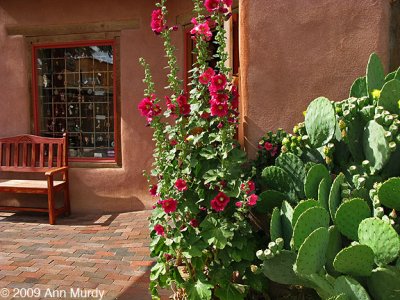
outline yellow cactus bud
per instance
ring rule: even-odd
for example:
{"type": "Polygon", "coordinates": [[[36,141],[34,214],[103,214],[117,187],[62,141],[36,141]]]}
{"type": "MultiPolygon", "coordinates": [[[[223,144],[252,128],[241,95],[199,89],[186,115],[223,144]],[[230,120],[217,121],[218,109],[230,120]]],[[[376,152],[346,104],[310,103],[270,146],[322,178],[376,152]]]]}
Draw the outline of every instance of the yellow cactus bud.
{"type": "Polygon", "coordinates": [[[305,111],[303,111],[303,116],[305,117],[307,112],[305,111]]]}
{"type": "Polygon", "coordinates": [[[371,93],[371,94],[374,99],[378,99],[380,97],[381,91],[382,90],[374,89],[371,93]]]}

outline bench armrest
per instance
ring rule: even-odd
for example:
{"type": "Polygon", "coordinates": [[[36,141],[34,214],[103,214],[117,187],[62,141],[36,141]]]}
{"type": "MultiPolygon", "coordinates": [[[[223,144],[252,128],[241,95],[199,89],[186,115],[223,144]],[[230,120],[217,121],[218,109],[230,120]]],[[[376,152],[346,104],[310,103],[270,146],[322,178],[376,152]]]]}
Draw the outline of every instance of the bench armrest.
{"type": "Polygon", "coordinates": [[[45,175],[45,176],[49,176],[50,177],[55,176],[53,175],[61,172],[65,174],[67,172],[68,168],[67,166],[63,166],[65,167],[56,168],[46,172],[45,175]]]}

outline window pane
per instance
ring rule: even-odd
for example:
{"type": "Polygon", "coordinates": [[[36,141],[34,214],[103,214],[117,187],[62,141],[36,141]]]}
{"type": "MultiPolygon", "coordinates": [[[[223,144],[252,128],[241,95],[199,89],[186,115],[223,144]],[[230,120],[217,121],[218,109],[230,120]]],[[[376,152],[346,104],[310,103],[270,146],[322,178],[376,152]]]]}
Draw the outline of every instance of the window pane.
{"type": "Polygon", "coordinates": [[[67,131],[69,138],[69,158],[111,159],[115,158],[114,143],[114,98],[113,89],[114,85],[113,66],[113,45],[109,45],[47,48],[36,48],[36,74],[39,121],[39,129],[42,136],[58,137],[67,131]]]}

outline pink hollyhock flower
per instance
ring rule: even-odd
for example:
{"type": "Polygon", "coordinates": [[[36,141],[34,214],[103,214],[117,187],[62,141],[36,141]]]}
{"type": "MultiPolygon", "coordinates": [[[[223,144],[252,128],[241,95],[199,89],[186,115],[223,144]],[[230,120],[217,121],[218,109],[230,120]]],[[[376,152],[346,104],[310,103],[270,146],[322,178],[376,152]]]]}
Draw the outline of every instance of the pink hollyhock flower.
{"type": "Polygon", "coordinates": [[[191,22],[193,25],[197,25],[198,23],[197,19],[193,17],[191,20],[191,22]]]}
{"type": "Polygon", "coordinates": [[[229,203],[230,199],[225,193],[221,192],[219,192],[215,198],[211,200],[211,206],[215,211],[220,212],[224,210],[228,203],[229,203]]]}
{"type": "Polygon", "coordinates": [[[249,196],[247,202],[248,205],[251,206],[255,206],[258,200],[258,196],[254,194],[253,194],[249,196]]]}
{"type": "Polygon", "coordinates": [[[153,100],[148,97],[142,99],[138,106],[139,111],[140,109],[141,115],[146,117],[149,116],[152,110],[153,106],[153,100]]]}
{"type": "Polygon", "coordinates": [[[255,184],[254,182],[250,180],[249,182],[248,180],[247,187],[248,185],[249,192],[253,192],[255,189],[255,184]]]}
{"type": "Polygon", "coordinates": [[[240,201],[239,201],[235,203],[235,206],[239,208],[243,206],[241,205],[244,204],[240,201]]]}
{"type": "Polygon", "coordinates": [[[206,211],[208,209],[206,207],[202,207],[202,206],[198,208],[202,211],[206,211]]]}
{"type": "Polygon", "coordinates": [[[156,196],[158,186],[156,183],[155,185],[151,185],[150,189],[149,190],[150,195],[155,196],[156,196]]]}
{"type": "Polygon", "coordinates": [[[228,111],[228,105],[225,101],[225,103],[222,103],[212,102],[211,107],[211,115],[214,116],[223,117],[227,115],[228,111]]]}
{"type": "Polygon", "coordinates": [[[168,253],[164,253],[164,257],[166,260],[167,261],[171,260],[173,257],[172,255],[168,253]]]}
{"type": "Polygon", "coordinates": [[[227,83],[227,79],[225,75],[223,74],[217,74],[211,78],[211,83],[209,88],[210,92],[216,92],[225,89],[227,83]]]}
{"type": "Polygon", "coordinates": [[[157,9],[152,12],[151,27],[153,32],[157,34],[160,34],[163,30],[165,27],[165,26],[161,9],[157,9]]]}
{"type": "Polygon", "coordinates": [[[204,112],[199,116],[203,119],[208,119],[210,116],[211,115],[207,112],[204,112]]]}
{"type": "Polygon", "coordinates": [[[274,146],[274,147],[270,153],[272,157],[275,157],[277,154],[278,150],[278,146],[274,146]]]}
{"type": "Polygon", "coordinates": [[[154,104],[156,105],[153,105],[152,110],[151,117],[157,116],[161,114],[161,109],[159,105],[158,104],[154,104]]]}
{"type": "Polygon", "coordinates": [[[195,228],[199,227],[199,221],[197,219],[194,219],[190,220],[189,224],[193,227],[195,228]]]}
{"type": "Polygon", "coordinates": [[[171,213],[176,211],[177,207],[177,202],[176,200],[172,198],[169,198],[161,201],[161,205],[164,210],[165,213],[171,213]]]}
{"type": "Polygon", "coordinates": [[[197,24],[190,32],[191,35],[198,35],[202,36],[202,39],[206,41],[210,41],[212,37],[212,33],[210,28],[208,22],[202,22],[204,23],[197,24]]]}
{"type": "Polygon", "coordinates": [[[223,0],[224,4],[229,7],[230,6],[232,6],[232,2],[234,1],[230,0],[223,0]]]}
{"type": "Polygon", "coordinates": [[[220,0],[205,0],[204,3],[204,5],[208,12],[212,12],[216,10],[220,7],[220,0]]]}
{"type": "Polygon", "coordinates": [[[171,99],[169,98],[171,97],[165,96],[166,104],[167,108],[173,112],[175,111],[176,107],[176,105],[172,103],[171,99]]]}
{"type": "Polygon", "coordinates": [[[211,80],[211,78],[215,75],[215,71],[210,67],[209,66],[199,77],[199,82],[204,85],[208,84],[211,80]]]}
{"type": "Polygon", "coordinates": [[[271,151],[273,148],[273,144],[269,142],[265,142],[264,147],[267,151],[271,151]]]}
{"type": "Polygon", "coordinates": [[[178,142],[174,139],[170,141],[170,145],[173,146],[177,145],[178,142]]]}
{"type": "Polygon", "coordinates": [[[190,104],[186,103],[187,104],[180,105],[179,110],[180,114],[184,116],[189,115],[191,111],[190,104]]]}
{"type": "Polygon", "coordinates": [[[221,121],[217,126],[218,130],[219,129],[223,128],[223,124],[221,121]]]}
{"type": "Polygon", "coordinates": [[[178,105],[183,105],[188,103],[187,100],[187,99],[186,95],[182,94],[183,95],[179,95],[177,98],[177,101],[178,105]]]}
{"type": "Polygon", "coordinates": [[[227,102],[227,101],[229,98],[227,94],[223,94],[217,93],[218,94],[213,94],[211,99],[210,102],[222,103],[227,102]]]}
{"type": "Polygon", "coordinates": [[[164,227],[162,225],[158,224],[154,226],[154,229],[157,235],[164,236],[165,234],[164,227]]]}
{"type": "Polygon", "coordinates": [[[178,190],[179,191],[184,191],[188,189],[186,181],[180,178],[176,180],[175,185],[175,186],[178,190]]]}

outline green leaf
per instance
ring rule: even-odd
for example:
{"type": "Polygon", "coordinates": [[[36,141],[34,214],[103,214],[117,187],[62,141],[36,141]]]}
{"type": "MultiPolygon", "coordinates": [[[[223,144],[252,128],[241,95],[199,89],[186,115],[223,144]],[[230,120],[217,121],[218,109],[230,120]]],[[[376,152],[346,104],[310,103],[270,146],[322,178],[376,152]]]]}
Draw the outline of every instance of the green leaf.
{"type": "Polygon", "coordinates": [[[193,284],[188,283],[186,287],[189,299],[196,300],[206,300],[211,299],[211,290],[213,287],[213,285],[206,283],[201,282],[203,281],[197,280],[197,282],[193,284]]]}
{"type": "Polygon", "coordinates": [[[238,284],[228,283],[228,285],[224,286],[222,286],[215,291],[215,296],[216,296],[221,300],[239,300],[244,299],[245,295],[246,286],[238,284]]]}
{"type": "Polygon", "coordinates": [[[224,249],[230,239],[234,236],[233,232],[227,229],[227,224],[222,223],[211,217],[204,220],[200,225],[203,230],[201,235],[206,239],[209,245],[215,245],[219,249],[224,249]]]}

